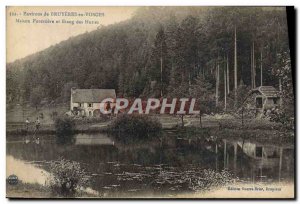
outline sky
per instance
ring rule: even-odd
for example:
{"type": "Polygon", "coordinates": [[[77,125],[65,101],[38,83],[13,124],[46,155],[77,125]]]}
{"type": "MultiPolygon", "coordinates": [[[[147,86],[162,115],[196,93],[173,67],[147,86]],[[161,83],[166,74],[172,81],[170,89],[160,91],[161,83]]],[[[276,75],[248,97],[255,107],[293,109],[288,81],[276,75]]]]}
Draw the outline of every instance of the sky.
{"type": "Polygon", "coordinates": [[[6,61],[9,63],[27,56],[47,48],[71,37],[100,28],[100,27],[120,22],[131,18],[138,7],[7,7],[6,20],[6,34],[7,52],[6,61]],[[32,23],[33,19],[40,20],[60,20],[60,22],[64,19],[67,21],[73,21],[82,20],[97,21],[101,24],[83,24],[57,23],[32,23]],[[51,12],[73,12],[85,14],[85,12],[91,12],[101,15],[99,16],[83,16],[85,17],[71,16],[66,17],[58,16],[51,16],[51,12]],[[50,15],[48,16],[44,16],[45,11],[50,15]],[[27,21],[30,20],[30,23],[23,23],[27,21]],[[42,14],[43,16],[35,16],[42,14]],[[18,18],[19,22],[16,22],[18,18]]]}

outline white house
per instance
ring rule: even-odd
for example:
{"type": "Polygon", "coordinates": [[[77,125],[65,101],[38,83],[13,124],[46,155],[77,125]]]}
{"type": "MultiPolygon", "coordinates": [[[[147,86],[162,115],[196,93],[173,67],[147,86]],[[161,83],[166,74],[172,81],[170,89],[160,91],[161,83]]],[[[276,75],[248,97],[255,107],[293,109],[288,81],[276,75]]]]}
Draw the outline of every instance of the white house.
{"type": "Polygon", "coordinates": [[[76,89],[72,88],[71,91],[70,109],[71,111],[74,115],[87,116],[91,117],[92,116],[100,116],[100,108],[102,107],[107,108],[107,106],[113,107],[114,105],[115,104],[102,103],[103,100],[109,98],[116,99],[116,94],[115,89],[76,89]]]}

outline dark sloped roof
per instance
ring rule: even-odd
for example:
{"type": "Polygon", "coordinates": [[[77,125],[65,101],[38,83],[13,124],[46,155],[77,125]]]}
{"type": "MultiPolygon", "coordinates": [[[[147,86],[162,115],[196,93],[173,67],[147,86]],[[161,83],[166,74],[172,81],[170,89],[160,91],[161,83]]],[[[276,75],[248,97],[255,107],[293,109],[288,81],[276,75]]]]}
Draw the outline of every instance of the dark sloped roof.
{"type": "Polygon", "coordinates": [[[73,102],[78,103],[98,103],[107,98],[116,98],[116,96],[115,89],[72,89],[71,91],[73,102]]]}
{"type": "Polygon", "coordinates": [[[259,92],[266,97],[279,97],[279,91],[277,89],[272,86],[262,86],[258,87],[252,91],[257,91],[259,92]]]}

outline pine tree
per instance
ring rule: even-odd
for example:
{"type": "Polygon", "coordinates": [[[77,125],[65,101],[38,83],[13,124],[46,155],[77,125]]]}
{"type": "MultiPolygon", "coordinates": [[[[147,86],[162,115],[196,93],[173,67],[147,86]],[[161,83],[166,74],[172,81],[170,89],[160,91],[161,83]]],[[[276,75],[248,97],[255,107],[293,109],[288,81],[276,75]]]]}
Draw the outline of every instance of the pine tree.
{"type": "Polygon", "coordinates": [[[166,94],[166,89],[169,83],[170,65],[168,56],[168,52],[166,42],[166,38],[164,30],[165,29],[161,26],[159,29],[154,42],[154,46],[152,49],[152,53],[150,59],[150,68],[149,73],[150,71],[150,77],[151,81],[156,81],[159,86],[158,88],[160,91],[160,96],[166,94]]]}

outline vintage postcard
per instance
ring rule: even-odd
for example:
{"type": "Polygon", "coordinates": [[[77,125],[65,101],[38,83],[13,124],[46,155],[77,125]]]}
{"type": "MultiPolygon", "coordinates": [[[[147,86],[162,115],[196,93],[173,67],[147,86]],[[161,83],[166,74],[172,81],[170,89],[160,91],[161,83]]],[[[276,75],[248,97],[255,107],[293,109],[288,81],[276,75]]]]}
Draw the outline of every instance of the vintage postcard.
{"type": "Polygon", "coordinates": [[[6,11],[6,43],[7,47],[6,64],[6,194],[8,198],[29,198],[148,199],[225,199],[295,199],[295,104],[293,78],[294,61],[292,48],[294,36],[292,25],[294,8],[290,7],[152,7],[78,7],[7,6],[6,11]]]}

